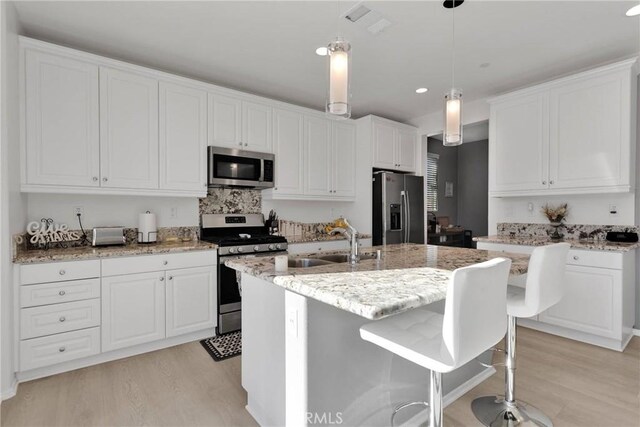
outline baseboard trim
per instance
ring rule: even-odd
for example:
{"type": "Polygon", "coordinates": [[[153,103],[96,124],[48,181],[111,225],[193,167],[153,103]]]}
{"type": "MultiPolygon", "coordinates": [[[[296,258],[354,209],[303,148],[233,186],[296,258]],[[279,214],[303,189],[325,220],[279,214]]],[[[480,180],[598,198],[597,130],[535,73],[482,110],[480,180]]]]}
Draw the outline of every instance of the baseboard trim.
{"type": "Polygon", "coordinates": [[[483,382],[496,373],[496,369],[493,367],[487,367],[482,371],[478,374],[474,376],[446,394],[443,398],[443,407],[445,408],[454,402],[468,392],[483,382]]]}
{"type": "Polygon", "coordinates": [[[632,335],[637,336],[639,336],[640,338],[640,329],[638,329],[634,328],[633,330],[632,328],[632,335]]]}
{"type": "Polygon", "coordinates": [[[18,382],[17,377],[13,374],[12,383],[8,388],[3,390],[0,394],[0,399],[3,401],[9,399],[13,397],[17,394],[18,382]]]}

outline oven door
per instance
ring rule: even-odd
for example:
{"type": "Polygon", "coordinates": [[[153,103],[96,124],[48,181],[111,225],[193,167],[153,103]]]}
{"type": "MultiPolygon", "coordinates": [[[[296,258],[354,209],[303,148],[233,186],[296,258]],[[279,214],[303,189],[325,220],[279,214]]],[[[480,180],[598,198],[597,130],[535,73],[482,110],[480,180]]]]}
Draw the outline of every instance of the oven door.
{"type": "Polygon", "coordinates": [[[253,152],[219,147],[208,147],[208,185],[211,187],[225,187],[230,186],[260,188],[268,188],[273,187],[274,183],[274,154],[253,152]]]}

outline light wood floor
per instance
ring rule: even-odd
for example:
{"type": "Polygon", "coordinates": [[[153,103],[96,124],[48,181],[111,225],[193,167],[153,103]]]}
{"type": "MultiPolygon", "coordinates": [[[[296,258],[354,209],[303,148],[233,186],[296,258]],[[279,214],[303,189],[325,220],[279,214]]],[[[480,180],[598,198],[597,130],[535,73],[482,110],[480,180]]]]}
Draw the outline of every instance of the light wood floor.
{"type": "MultiPolygon", "coordinates": [[[[240,357],[214,363],[198,342],[179,346],[21,384],[17,396],[1,404],[1,426],[256,426],[255,422],[245,410],[246,395],[240,384],[240,357]]],[[[518,346],[517,396],[522,399],[534,403],[549,415],[557,426],[604,427],[640,427],[640,338],[635,337],[623,354],[519,327],[518,346]]],[[[445,410],[445,426],[479,426],[470,409],[470,402],[478,396],[494,393],[503,389],[503,373],[497,374],[471,391],[445,410]]]]}

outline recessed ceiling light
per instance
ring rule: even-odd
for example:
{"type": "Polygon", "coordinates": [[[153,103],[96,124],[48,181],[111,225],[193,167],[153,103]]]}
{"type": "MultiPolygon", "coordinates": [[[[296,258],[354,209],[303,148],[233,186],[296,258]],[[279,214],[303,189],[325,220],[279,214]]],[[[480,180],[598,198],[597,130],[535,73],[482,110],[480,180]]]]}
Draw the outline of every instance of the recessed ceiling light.
{"type": "Polygon", "coordinates": [[[428,91],[428,88],[425,88],[424,87],[416,89],[416,93],[420,94],[425,93],[428,91]]]}
{"type": "Polygon", "coordinates": [[[479,67],[482,68],[488,68],[490,65],[490,63],[486,62],[485,63],[481,63],[479,67]]]}
{"type": "Polygon", "coordinates": [[[640,15],[640,5],[637,5],[631,8],[626,12],[626,16],[635,16],[640,15]]]}
{"type": "Polygon", "coordinates": [[[326,56],[328,52],[327,47],[320,47],[315,50],[316,54],[320,56],[326,56]]]}

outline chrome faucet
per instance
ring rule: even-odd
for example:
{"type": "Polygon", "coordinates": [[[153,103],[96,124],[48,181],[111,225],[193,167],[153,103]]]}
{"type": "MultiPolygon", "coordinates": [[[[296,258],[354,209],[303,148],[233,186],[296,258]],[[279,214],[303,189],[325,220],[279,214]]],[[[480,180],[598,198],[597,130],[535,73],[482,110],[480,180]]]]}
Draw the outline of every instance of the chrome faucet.
{"type": "Polygon", "coordinates": [[[331,235],[338,234],[342,234],[345,238],[349,240],[350,244],[350,255],[349,260],[352,265],[359,262],[359,235],[356,229],[352,226],[349,223],[346,219],[343,219],[346,228],[338,227],[332,229],[329,234],[331,235]]]}

